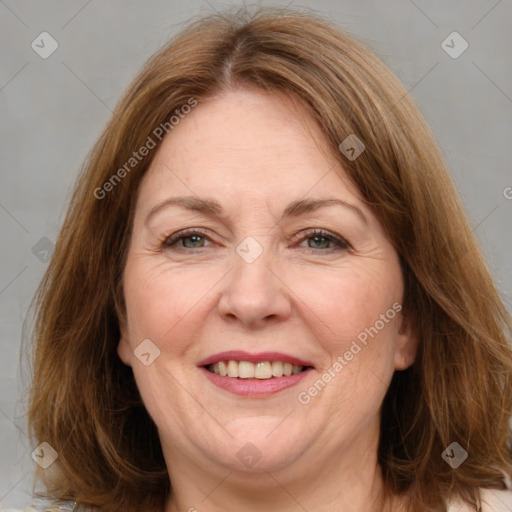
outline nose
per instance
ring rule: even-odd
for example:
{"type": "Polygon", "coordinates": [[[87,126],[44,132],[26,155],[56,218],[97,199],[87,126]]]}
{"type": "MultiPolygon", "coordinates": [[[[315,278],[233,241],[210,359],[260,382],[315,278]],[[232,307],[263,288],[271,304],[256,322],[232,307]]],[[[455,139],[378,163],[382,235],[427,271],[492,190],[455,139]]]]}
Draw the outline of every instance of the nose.
{"type": "Polygon", "coordinates": [[[264,250],[262,254],[254,261],[248,262],[237,254],[234,255],[234,267],[225,280],[218,306],[219,314],[226,320],[232,322],[238,322],[253,329],[265,326],[270,322],[277,322],[285,320],[290,316],[292,308],[290,290],[287,285],[281,266],[276,265],[269,251],[264,250]]]}

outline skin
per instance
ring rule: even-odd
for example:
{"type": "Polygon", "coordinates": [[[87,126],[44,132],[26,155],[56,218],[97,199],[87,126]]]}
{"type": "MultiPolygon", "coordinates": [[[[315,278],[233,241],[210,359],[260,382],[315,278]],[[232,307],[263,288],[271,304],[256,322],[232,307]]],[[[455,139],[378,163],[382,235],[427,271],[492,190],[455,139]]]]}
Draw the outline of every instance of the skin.
{"type": "Polygon", "coordinates": [[[379,317],[402,300],[403,284],[398,257],[377,219],[325,145],[322,134],[304,108],[283,96],[248,89],[232,91],[200,102],[165,138],[141,184],[123,282],[128,316],[117,350],[121,360],[132,368],[145,405],[157,425],[173,489],[165,511],[329,511],[371,511],[383,485],[377,459],[380,408],[394,371],[406,369],[415,359],[417,340],[400,313],[390,320],[307,405],[298,402],[298,393],[308,390],[367,327],[374,326],[379,317]],[[299,384],[266,398],[242,398],[212,385],[196,364],[203,358],[226,350],[279,351],[311,362],[316,368],[299,384]],[[152,207],[172,197],[184,195],[212,198],[223,205],[227,218],[210,217],[175,206],[165,207],[144,222],[152,207]],[[294,199],[336,197],[360,209],[364,219],[352,208],[331,205],[295,218],[280,219],[285,207],[294,199]],[[258,241],[264,251],[253,263],[247,263],[235,250],[248,235],[258,241]],[[134,349],[148,337],[161,354],[147,367],[134,356],[134,349]],[[201,228],[208,236],[177,241],[172,247],[164,245],[168,236],[188,228],[201,228]],[[253,467],[245,466],[236,455],[250,441],[262,457],[253,467]],[[307,233],[311,228],[322,229],[350,243],[338,245],[307,233]]]}

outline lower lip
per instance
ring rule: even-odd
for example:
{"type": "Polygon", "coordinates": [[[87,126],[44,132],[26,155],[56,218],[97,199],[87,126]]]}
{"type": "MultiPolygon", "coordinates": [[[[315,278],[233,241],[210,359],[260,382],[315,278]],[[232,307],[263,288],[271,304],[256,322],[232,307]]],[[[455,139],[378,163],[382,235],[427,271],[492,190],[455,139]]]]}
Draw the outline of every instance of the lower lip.
{"type": "Polygon", "coordinates": [[[296,385],[309,375],[312,368],[307,369],[298,374],[289,376],[275,377],[268,379],[244,379],[221,376],[210,371],[203,367],[199,368],[211,382],[218,387],[240,396],[249,397],[264,397],[273,395],[279,392],[296,385]]]}

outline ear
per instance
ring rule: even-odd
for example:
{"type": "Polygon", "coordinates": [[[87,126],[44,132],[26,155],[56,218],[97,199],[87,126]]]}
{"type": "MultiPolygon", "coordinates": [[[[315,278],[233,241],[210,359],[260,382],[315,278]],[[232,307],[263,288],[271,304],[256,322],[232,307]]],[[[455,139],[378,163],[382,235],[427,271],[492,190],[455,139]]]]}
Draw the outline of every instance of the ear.
{"type": "Polygon", "coordinates": [[[416,358],[418,348],[419,338],[417,330],[413,323],[402,311],[397,318],[398,326],[398,330],[395,342],[395,353],[394,364],[395,370],[405,370],[413,364],[416,358]]]}
{"type": "Polygon", "coordinates": [[[128,335],[127,328],[125,320],[120,319],[120,338],[117,347],[117,353],[121,361],[126,365],[131,367],[131,361],[132,351],[128,339],[128,335]]]}

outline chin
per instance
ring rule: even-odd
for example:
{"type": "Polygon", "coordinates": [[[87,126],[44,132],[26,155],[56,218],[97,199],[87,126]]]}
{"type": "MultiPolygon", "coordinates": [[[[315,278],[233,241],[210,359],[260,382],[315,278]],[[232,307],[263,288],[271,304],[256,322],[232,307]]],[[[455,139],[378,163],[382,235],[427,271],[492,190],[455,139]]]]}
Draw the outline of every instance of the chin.
{"type": "Polygon", "coordinates": [[[226,429],[233,437],[227,437],[222,453],[216,453],[213,457],[223,465],[234,471],[267,472],[277,471],[293,464],[307,448],[307,438],[311,436],[311,432],[308,437],[298,424],[294,427],[292,419],[281,418],[271,417],[264,417],[240,418],[227,424],[226,429]],[[301,428],[300,433],[297,428],[301,428]]]}

